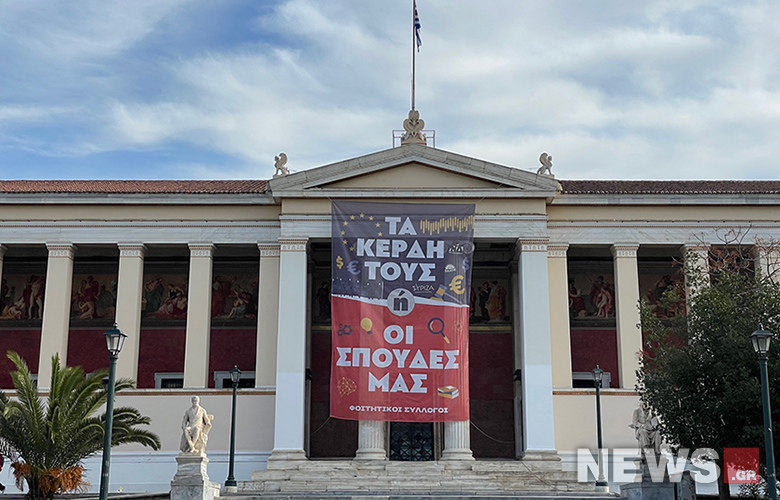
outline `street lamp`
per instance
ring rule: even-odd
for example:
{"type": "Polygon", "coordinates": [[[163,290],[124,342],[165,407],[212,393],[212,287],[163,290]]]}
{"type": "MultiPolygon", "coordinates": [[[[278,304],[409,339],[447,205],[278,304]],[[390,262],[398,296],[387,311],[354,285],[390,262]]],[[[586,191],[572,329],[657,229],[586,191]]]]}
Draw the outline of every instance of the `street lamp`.
{"type": "Polygon", "coordinates": [[[760,323],[758,329],[751,336],[753,347],[758,356],[760,368],[764,428],[766,452],[767,482],[767,489],[770,500],[777,500],[772,428],[767,361],[771,340],[773,334],[763,329],[763,327],[760,323]]]}
{"type": "Polygon", "coordinates": [[[230,370],[230,376],[232,384],[232,404],[231,427],[230,444],[229,467],[229,472],[225,484],[226,492],[230,486],[231,490],[232,490],[238,486],[234,476],[235,439],[236,407],[237,393],[237,389],[241,374],[241,372],[235,365],[234,368],[230,370]]]}
{"type": "Polygon", "coordinates": [[[116,363],[118,356],[122,349],[127,335],[117,328],[116,322],[112,328],[104,333],[109,354],[109,375],[107,391],[106,412],[102,461],[99,500],[107,500],[108,495],[109,479],[110,456],[113,422],[113,414],[115,387],[116,369],[116,363]]]}
{"type": "Polygon", "coordinates": [[[604,475],[604,467],[602,455],[602,432],[601,417],[600,394],[600,389],[602,385],[603,371],[598,365],[592,371],[592,375],[596,393],[597,432],[598,442],[598,456],[599,476],[596,482],[595,488],[596,492],[609,492],[609,486],[604,475]]]}

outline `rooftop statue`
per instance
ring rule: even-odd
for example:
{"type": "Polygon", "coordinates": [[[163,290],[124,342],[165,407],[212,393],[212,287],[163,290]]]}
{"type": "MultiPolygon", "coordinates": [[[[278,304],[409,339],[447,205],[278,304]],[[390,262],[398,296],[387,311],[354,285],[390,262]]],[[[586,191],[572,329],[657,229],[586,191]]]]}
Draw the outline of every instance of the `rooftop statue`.
{"type": "Polygon", "coordinates": [[[541,165],[537,171],[537,174],[540,175],[554,176],[551,170],[552,168],[552,163],[553,157],[545,152],[543,152],[539,159],[541,165]]]}
{"type": "Polygon", "coordinates": [[[275,167],[276,171],[273,177],[275,178],[279,176],[289,175],[289,171],[286,166],[288,161],[287,155],[282,151],[278,156],[275,156],[275,167]]]}
{"type": "Polygon", "coordinates": [[[408,118],[404,120],[403,127],[406,132],[401,139],[401,144],[418,144],[427,145],[427,140],[425,134],[421,131],[424,129],[425,123],[419,116],[419,111],[412,109],[409,113],[408,118]]]}

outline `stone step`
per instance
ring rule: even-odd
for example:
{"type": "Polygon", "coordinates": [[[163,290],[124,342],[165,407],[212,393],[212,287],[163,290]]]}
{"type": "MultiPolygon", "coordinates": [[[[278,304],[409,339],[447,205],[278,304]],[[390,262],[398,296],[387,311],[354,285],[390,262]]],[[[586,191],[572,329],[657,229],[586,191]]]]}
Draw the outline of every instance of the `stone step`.
{"type": "Polygon", "coordinates": [[[341,491],[298,493],[281,492],[277,493],[266,493],[261,496],[252,494],[223,494],[220,498],[227,500],[507,500],[511,499],[518,500],[616,500],[618,495],[589,492],[570,493],[557,491],[538,491],[522,490],[504,493],[490,492],[458,492],[436,491],[424,492],[411,492],[401,493],[393,492],[341,491]]]}

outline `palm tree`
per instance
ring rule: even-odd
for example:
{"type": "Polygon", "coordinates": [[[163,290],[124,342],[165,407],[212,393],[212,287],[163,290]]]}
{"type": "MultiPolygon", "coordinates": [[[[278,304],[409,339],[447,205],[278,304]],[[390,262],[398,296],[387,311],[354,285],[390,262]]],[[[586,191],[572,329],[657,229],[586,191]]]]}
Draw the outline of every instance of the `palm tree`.
{"type": "MultiPolygon", "coordinates": [[[[51,381],[48,399],[40,396],[27,364],[16,352],[9,351],[7,355],[17,368],[11,375],[17,397],[13,400],[0,390],[0,453],[10,458],[17,485],[22,490],[26,481],[28,488],[27,499],[50,499],[56,494],[84,489],[85,483],[82,476],[84,459],[102,450],[104,436],[105,414],[98,416],[94,415],[107,402],[107,393],[102,381],[108,370],[100,370],[87,375],[80,367],[61,367],[57,354],[52,359],[51,381]]],[[[112,446],[128,443],[138,443],[158,451],[161,445],[158,435],[137,426],[149,424],[151,420],[132,407],[114,408],[112,446]]],[[[116,384],[116,392],[134,387],[134,381],[120,378],[116,384]]]]}

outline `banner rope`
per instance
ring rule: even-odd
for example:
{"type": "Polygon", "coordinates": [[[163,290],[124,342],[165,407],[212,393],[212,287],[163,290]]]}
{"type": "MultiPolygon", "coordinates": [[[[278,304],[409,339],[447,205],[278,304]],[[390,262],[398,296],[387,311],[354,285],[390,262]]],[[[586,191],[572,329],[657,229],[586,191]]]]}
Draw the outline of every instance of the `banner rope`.
{"type": "Polygon", "coordinates": [[[317,429],[309,434],[309,436],[311,436],[315,434],[320,430],[328,423],[331,418],[330,415],[317,429]]]}
{"type": "Polygon", "coordinates": [[[471,425],[487,438],[493,441],[504,444],[513,444],[516,442],[512,441],[505,441],[497,439],[492,437],[486,433],[481,429],[472,421],[471,420],[471,425]]]}

